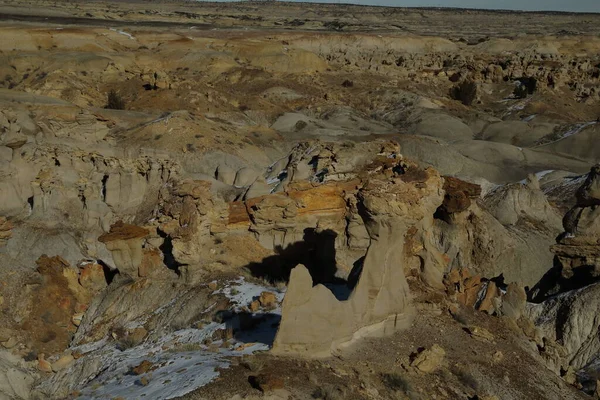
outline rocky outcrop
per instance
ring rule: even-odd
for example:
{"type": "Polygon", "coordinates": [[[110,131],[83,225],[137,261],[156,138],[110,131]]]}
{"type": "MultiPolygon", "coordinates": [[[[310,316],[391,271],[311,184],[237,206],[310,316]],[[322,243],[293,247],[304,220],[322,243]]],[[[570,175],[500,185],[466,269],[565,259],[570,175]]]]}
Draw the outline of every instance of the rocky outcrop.
{"type": "Polygon", "coordinates": [[[552,264],[553,256],[549,249],[559,231],[560,219],[555,209],[551,206],[537,183],[537,179],[533,176],[529,181],[499,187],[487,193],[483,199],[476,199],[479,192],[475,185],[452,178],[447,180],[444,203],[436,212],[436,216],[434,234],[439,251],[445,254],[449,260],[450,270],[463,268],[485,277],[494,277],[502,274],[507,281],[530,287],[538,282],[552,264]]]}
{"type": "Polygon", "coordinates": [[[563,268],[563,273],[570,274],[578,268],[591,270],[587,272],[594,277],[600,277],[600,163],[592,168],[586,180],[576,193],[577,204],[565,215],[563,222],[565,234],[552,249],[557,256],[559,262],[563,268]]]}
{"type": "Polygon", "coordinates": [[[112,225],[109,232],[99,237],[98,240],[106,245],[107,249],[111,252],[116,267],[120,273],[133,277],[139,276],[139,269],[142,263],[144,238],[149,234],[149,230],[129,224],[120,221],[112,225]]]}
{"type": "Polygon", "coordinates": [[[506,185],[488,194],[485,199],[485,205],[487,210],[504,226],[516,226],[520,224],[529,224],[533,228],[537,228],[537,230],[549,230],[551,234],[560,232],[561,228],[561,219],[557,209],[550,205],[546,196],[541,189],[536,175],[530,175],[524,182],[506,185]]]}
{"type": "Polygon", "coordinates": [[[544,336],[555,341],[564,347],[566,351],[564,355],[565,365],[571,366],[576,370],[583,368],[590,362],[596,359],[600,350],[600,339],[598,332],[600,325],[597,315],[600,308],[600,284],[596,283],[583,288],[563,293],[548,299],[541,303],[528,305],[527,314],[542,332],[544,336]]]}
{"type": "Polygon", "coordinates": [[[0,350],[0,395],[3,399],[18,400],[27,400],[31,398],[31,390],[38,376],[27,369],[26,363],[20,358],[5,350],[0,350]]]}
{"type": "Polygon", "coordinates": [[[184,278],[190,283],[198,280],[202,274],[202,265],[209,265],[213,260],[210,253],[205,249],[213,244],[212,234],[224,229],[227,208],[225,201],[211,191],[211,183],[207,181],[193,180],[185,180],[173,184],[171,189],[162,193],[160,203],[161,207],[159,212],[162,216],[159,221],[158,231],[165,237],[164,247],[169,253],[165,262],[170,263],[170,268],[177,268],[184,278]]]}
{"type": "Polygon", "coordinates": [[[467,307],[473,308],[493,315],[504,316],[516,321],[522,316],[525,309],[527,297],[524,288],[516,283],[511,283],[507,285],[500,279],[488,279],[484,278],[479,275],[472,275],[467,269],[453,269],[445,276],[444,281],[446,286],[446,290],[450,298],[467,307]]]}
{"type": "Polygon", "coordinates": [[[40,130],[27,112],[21,110],[17,111],[9,110],[4,111],[0,112],[0,146],[5,146],[13,150],[21,147],[28,142],[28,136],[32,136],[40,130]]]}
{"type": "Polygon", "coordinates": [[[76,316],[84,313],[94,293],[80,283],[80,272],[59,256],[49,257],[44,255],[38,259],[36,271],[28,274],[21,289],[17,292],[10,290],[4,292],[4,302],[7,309],[5,328],[12,332],[10,336],[23,346],[19,351],[42,353],[50,355],[60,352],[67,348],[76,329],[76,325],[73,321],[76,316]]]}
{"type": "Polygon", "coordinates": [[[481,187],[476,184],[464,181],[454,177],[444,177],[444,183],[443,188],[445,193],[443,202],[437,212],[441,213],[441,216],[455,213],[465,211],[469,208],[474,200],[479,198],[481,194],[481,187]]]}
{"type": "MultiPolygon", "coordinates": [[[[528,304],[527,313],[546,338],[556,341],[564,350],[556,358],[555,364],[562,364],[566,371],[568,367],[575,371],[579,371],[582,378],[587,375],[580,370],[589,367],[594,370],[590,363],[596,362],[600,348],[600,338],[598,334],[600,327],[597,315],[600,304],[600,240],[600,212],[600,191],[600,165],[595,165],[591,170],[586,179],[576,193],[577,204],[568,211],[563,220],[565,232],[557,239],[557,244],[552,246],[552,250],[555,255],[555,265],[531,291],[530,298],[538,304],[528,304]]],[[[586,378],[592,379],[594,372],[586,378]]]]}
{"type": "MultiPolygon", "coordinates": [[[[405,249],[405,241],[411,228],[419,229],[426,216],[431,216],[442,200],[442,180],[434,170],[418,171],[409,174],[386,178],[383,173],[372,177],[358,193],[359,208],[371,241],[365,257],[361,275],[348,300],[339,301],[329,289],[322,285],[313,286],[313,280],[305,267],[299,266],[292,270],[289,287],[283,302],[282,320],[273,347],[275,353],[308,356],[320,356],[327,355],[363,336],[389,334],[408,325],[413,309],[410,302],[410,293],[404,272],[406,261],[410,256],[405,249]]],[[[431,268],[424,264],[423,269],[431,268]]]]}
{"type": "Polygon", "coordinates": [[[576,204],[568,211],[563,219],[564,233],[558,237],[557,242],[550,248],[555,255],[554,266],[538,283],[532,292],[531,297],[536,301],[541,301],[554,294],[583,287],[600,279],[600,190],[600,164],[592,167],[586,179],[576,193],[576,204]]]}

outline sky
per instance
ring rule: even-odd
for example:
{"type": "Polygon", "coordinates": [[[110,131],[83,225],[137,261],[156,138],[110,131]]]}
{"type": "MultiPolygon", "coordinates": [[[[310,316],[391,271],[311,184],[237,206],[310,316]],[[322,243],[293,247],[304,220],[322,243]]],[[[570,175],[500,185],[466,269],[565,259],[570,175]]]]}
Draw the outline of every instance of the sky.
{"type": "MultiPolygon", "coordinates": [[[[542,10],[547,11],[595,12],[600,12],[600,0],[319,0],[314,2],[329,3],[349,3],[369,5],[379,5],[405,7],[448,7],[471,8],[500,9],[536,11],[542,10]]],[[[305,1],[303,0],[286,0],[289,1],[305,1]]]]}

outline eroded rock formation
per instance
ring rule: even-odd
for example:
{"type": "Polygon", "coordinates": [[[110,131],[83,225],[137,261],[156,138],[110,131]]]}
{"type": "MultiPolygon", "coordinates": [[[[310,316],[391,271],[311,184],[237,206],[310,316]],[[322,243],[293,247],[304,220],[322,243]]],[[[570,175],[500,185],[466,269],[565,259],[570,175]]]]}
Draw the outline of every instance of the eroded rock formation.
{"type": "MultiPolygon", "coordinates": [[[[365,257],[361,275],[353,291],[347,300],[339,301],[328,287],[321,285],[313,286],[313,280],[305,266],[299,266],[292,270],[288,292],[284,300],[282,319],[273,348],[276,353],[320,356],[327,355],[363,336],[390,334],[407,326],[413,312],[410,302],[410,294],[404,271],[412,254],[406,252],[405,245],[410,229],[419,230],[424,219],[431,216],[442,200],[442,179],[434,170],[408,169],[407,174],[388,177],[375,175],[357,192],[358,207],[370,238],[370,244],[365,257]]],[[[423,264],[423,272],[428,272],[432,280],[436,279],[434,272],[429,270],[433,266],[423,264]]]]}

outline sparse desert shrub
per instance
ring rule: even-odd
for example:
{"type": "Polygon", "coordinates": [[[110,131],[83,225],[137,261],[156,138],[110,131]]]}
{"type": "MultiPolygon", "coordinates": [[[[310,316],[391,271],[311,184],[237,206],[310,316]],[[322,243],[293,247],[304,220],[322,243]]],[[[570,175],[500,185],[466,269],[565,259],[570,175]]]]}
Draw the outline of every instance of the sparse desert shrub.
{"type": "Polygon", "coordinates": [[[297,19],[293,19],[295,20],[287,21],[286,19],[285,24],[285,25],[290,26],[296,26],[294,27],[305,25],[305,21],[304,21],[297,19]]]}
{"type": "Polygon", "coordinates": [[[346,398],[345,391],[342,387],[336,387],[332,385],[325,385],[318,388],[313,392],[312,397],[316,399],[329,400],[342,400],[346,398]]]}
{"type": "Polygon", "coordinates": [[[468,320],[466,316],[462,311],[458,310],[456,312],[452,312],[450,313],[453,319],[462,325],[468,325],[468,320]]]}
{"type": "Polygon", "coordinates": [[[303,129],[307,126],[307,123],[304,121],[302,120],[300,120],[296,122],[295,126],[295,130],[298,131],[302,130],[303,129]]]}
{"type": "Polygon", "coordinates": [[[451,97],[462,102],[464,105],[469,106],[475,102],[477,98],[478,86],[476,82],[469,80],[465,80],[453,88],[451,92],[451,97]]]}
{"type": "Polygon", "coordinates": [[[133,337],[132,337],[128,335],[117,341],[116,346],[118,350],[123,351],[134,347],[138,344],[133,337]]]}
{"type": "Polygon", "coordinates": [[[328,29],[338,31],[342,31],[343,29],[347,24],[339,21],[337,20],[335,20],[333,21],[324,22],[323,25],[323,26],[328,29]]]}
{"type": "Polygon", "coordinates": [[[113,89],[108,93],[107,100],[107,104],[105,108],[109,109],[120,110],[124,110],[125,108],[125,102],[119,93],[113,89]]]}
{"type": "Polygon", "coordinates": [[[186,145],[186,150],[189,152],[195,152],[196,150],[196,148],[194,144],[190,143],[189,143],[187,144],[186,145]]]}
{"type": "Polygon", "coordinates": [[[255,356],[246,356],[241,360],[240,365],[252,372],[260,372],[263,368],[265,363],[265,359],[259,358],[255,356]]]}
{"type": "Polygon", "coordinates": [[[477,392],[480,388],[480,385],[478,381],[472,373],[466,369],[458,367],[453,367],[451,371],[463,385],[467,387],[472,389],[477,392]]]}
{"type": "Polygon", "coordinates": [[[405,378],[400,375],[396,373],[386,373],[381,376],[382,381],[386,387],[393,391],[399,391],[404,393],[408,393],[412,391],[411,385],[405,378]]]}

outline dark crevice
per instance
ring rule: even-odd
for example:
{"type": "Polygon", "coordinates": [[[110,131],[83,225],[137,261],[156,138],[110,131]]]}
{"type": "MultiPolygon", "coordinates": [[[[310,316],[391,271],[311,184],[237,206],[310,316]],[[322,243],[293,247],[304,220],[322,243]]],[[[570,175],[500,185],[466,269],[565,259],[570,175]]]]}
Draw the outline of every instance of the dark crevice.
{"type": "Polygon", "coordinates": [[[31,209],[33,212],[34,206],[34,197],[32,196],[28,198],[27,201],[30,207],[30,211],[31,209]]]}
{"type": "Polygon", "coordinates": [[[164,239],[163,244],[159,248],[163,255],[163,261],[167,268],[177,273],[177,275],[180,275],[180,271],[179,269],[183,264],[176,260],[173,254],[173,249],[172,238],[164,232],[158,229],[158,235],[164,239]]]}
{"type": "Polygon", "coordinates": [[[109,176],[110,175],[104,175],[102,181],[101,194],[101,198],[103,202],[106,202],[106,187],[109,176]]]}
{"type": "Polygon", "coordinates": [[[354,262],[353,267],[351,271],[348,276],[347,283],[348,288],[352,290],[353,290],[356,285],[357,284],[362,273],[363,268],[365,259],[366,256],[363,256],[354,262]]]}
{"type": "Polygon", "coordinates": [[[97,260],[97,263],[102,266],[106,283],[109,285],[112,283],[115,277],[120,272],[116,269],[112,269],[105,263],[101,260],[97,260]]]}
{"type": "Polygon", "coordinates": [[[83,190],[80,190],[79,194],[79,198],[82,202],[83,204],[83,208],[86,209],[87,209],[87,201],[85,196],[83,190]]]}

